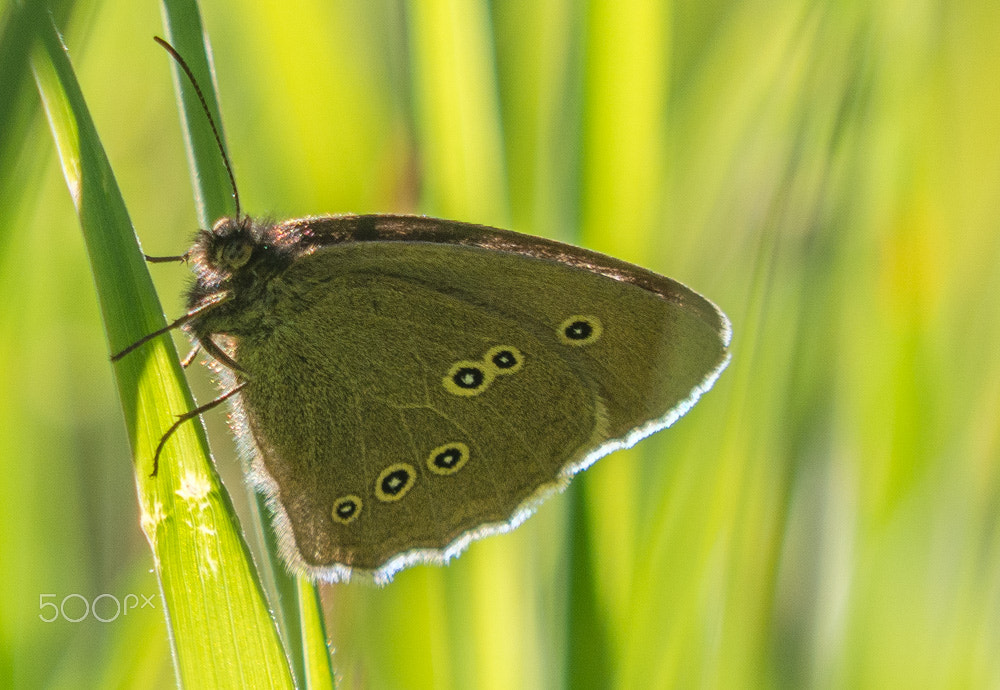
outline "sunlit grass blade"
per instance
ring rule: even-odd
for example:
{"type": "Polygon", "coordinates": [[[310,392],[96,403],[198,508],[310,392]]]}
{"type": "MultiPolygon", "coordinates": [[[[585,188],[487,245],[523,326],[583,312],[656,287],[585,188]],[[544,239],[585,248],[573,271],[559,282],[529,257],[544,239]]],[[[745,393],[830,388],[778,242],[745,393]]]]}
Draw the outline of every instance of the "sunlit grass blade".
{"type": "MultiPolygon", "coordinates": [[[[194,89],[177,65],[173,65],[172,71],[181,117],[198,214],[201,227],[209,229],[217,218],[235,214],[232,185],[210,125],[194,89]]],[[[224,146],[225,136],[215,85],[214,70],[197,4],[194,0],[163,0],[162,8],[166,38],[188,64],[198,82],[224,146]]]]}
{"type": "MultiPolygon", "coordinates": [[[[157,477],[150,478],[153,449],[176,415],[194,407],[171,340],[164,335],[114,365],[114,370],[133,454],[143,529],[151,545],[168,623],[178,681],[189,687],[292,687],[288,666],[228,499],[211,462],[203,429],[199,423],[185,424],[165,447],[157,477]]],[[[166,322],[138,247],[131,222],[61,40],[53,25],[39,24],[40,40],[31,58],[34,74],[85,238],[111,352],[117,351],[166,322]]]]}
{"type": "Polygon", "coordinates": [[[301,575],[296,578],[298,589],[298,598],[300,606],[302,647],[304,651],[303,666],[303,678],[305,687],[311,690],[324,690],[335,687],[330,652],[325,644],[326,634],[322,607],[317,587],[307,578],[301,575]]]}
{"type": "MultiPolygon", "coordinates": [[[[300,682],[321,688],[323,673],[315,660],[326,657],[326,683],[333,683],[323,626],[314,624],[322,615],[318,591],[304,598],[300,595],[308,585],[291,577],[278,558],[273,531],[267,520],[269,513],[263,498],[248,486],[251,502],[256,506],[254,528],[266,550],[265,580],[275,592],[274,603],[288,653],[300,682]]],[[[187,145],[193,188],[202,226],[208,229],[217,218],[243,211],[234,205],[235,190],[214,134],[196,92],[176,62],[172,64],[185,141],[187,145]]],[[[165,0],[162,4],[165,29],[169,41],[188,64],[197,80],[224,148],[225,138],[207,37],[204,32],[197,3],[192,0],[165,0]]]]}

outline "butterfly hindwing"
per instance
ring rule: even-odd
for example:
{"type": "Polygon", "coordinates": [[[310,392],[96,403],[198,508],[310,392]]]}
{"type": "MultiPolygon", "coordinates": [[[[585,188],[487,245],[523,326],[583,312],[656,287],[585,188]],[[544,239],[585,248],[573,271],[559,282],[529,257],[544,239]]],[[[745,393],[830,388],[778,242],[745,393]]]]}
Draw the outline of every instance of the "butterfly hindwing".
{"type": "MultiPolygon", "coordinates": [[[[239,341],[237,357],[248,383],[240,401],[258,450],[258,472],[277,493],[272,500],[290,530],[284,552],[320,576],[340,579],[352,570],[387,579],[394,570],[418,560],[442,560],[472,539],[508,527],[548,493],[563,486],[573,472],[617,446],[620,438],[629,443],[678,417],[717,373],[725,357],[725,345],[711,304],[670,280],[667,296],[583,267],[512,251],[436,241],[382,241],[372,239],[321,245],[296,261],[276,284],[273,325],[239,341]]],[[[437,221],[453,234],[460,224],[437,221]]],[[[584,258],[607,258],[578,249],[584,258]]]]}

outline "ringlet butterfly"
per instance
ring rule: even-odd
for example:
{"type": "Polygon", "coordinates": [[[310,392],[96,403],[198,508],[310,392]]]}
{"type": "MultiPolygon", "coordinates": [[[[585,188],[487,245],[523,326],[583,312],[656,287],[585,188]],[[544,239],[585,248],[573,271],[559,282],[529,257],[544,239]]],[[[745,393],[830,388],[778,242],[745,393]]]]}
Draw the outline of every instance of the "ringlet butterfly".
{"type": "Polygon", "coordinates": [[[186,63],[167,42],[157,38],[187,74],[207,114],[232,183],[236,214],[201,232],[183,258],[191,262],[195,275],[185,316],[116,354],[113,360],[180,325],[234,383],[221,397],[182,416],[161,439],[155,458],[179,423],[231,398],[235,431],[247,450],[250,481],[269,498],[284,562],[318,580],[344,581],[357,574],[386,584],[399,569],[421,562],[444,563],[476,539],[515,528],[546,498],[595,460],[672,424],[709,389],[729,361],[730,321],[714,304],[676,281],[614,258],[563,243],[484,226],[418,216],[382,215],[321,216],[264,224],[242,214],[232,169],[200,89],[186,63]]]}

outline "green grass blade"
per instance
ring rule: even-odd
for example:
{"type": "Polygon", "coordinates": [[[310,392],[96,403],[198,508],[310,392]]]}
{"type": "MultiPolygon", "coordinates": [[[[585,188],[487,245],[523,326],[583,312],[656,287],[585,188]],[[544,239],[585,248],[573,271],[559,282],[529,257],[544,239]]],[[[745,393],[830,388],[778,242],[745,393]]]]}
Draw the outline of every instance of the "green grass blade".
{"type": "MultiPolygon", "coordinates": [[[[178,100],[199,219],[202,228],[210,228],[216,219],[235,213],[232,196],[233,190],[215,139],[195,91],[179,67],[171,61],[173,77],[178,100]]],[[[223,143],[225,138],[207,37],[203,28],[197,4],[194,0],[164,0],[161,4],[166,38],[188,64],[200,86],[223,143]]]]}
{"type": "MultiPolygon", "coordinates": [[[[194,407],[170,337],[161,337],[116,364],[114,369],[134,460],[143,529],[151,545],[168,623],[178,682],[193,687],[291,687],[290,673],[229,501],[211,463],[203,428],[199,423],[184,424],[165,447],[157,478],[149,478],[154,448],[176,415],[194,407]]],[[[111,351],[117,351],[166,322],[141,255],[130,220],[61,40],[53,26],[40,25],[41,40],[32,56],[33,70],[87,245],[111,351]]]]}
{"type": "Polygon", "coordinates": [[[310,690],[324,690],[335,687],[330,653],[326,645],[326,634],[322,607],[318,589],[316,585],[303,576],[297,576],[296,581],[300,606],[302,647],[306,652],[303,660],[304,672],[304,686],[310,690]]]}
{"type": "MultiPolygon", "coordinates": [[[[251,501],[255,506],[253,526],[265,551],[263,578],[274,593],[273,602],[288,653],[301,685],[323,687],[321,679],[325,667],[325,683],[332,683],[329,654],[321,624],[317,628],[316,619],[322,615],[315,590],[302,599],[303,585],[290,576],[277,556],[276,540],[267,518],[269,511],[262,496],[247,486],[251,501]]],[[[217,218],[235,213],[232,185],[210,125],[195,91],[177,64],[171,61],[196,202],[202,227],[209,228],[217,218]]],[[[225,138],[208,39],[204,31],[198,6],[193,0],[165,0],[162,4],[165,30],[168,39],[185,59],[197,79],[224,146],[225,138]]]]}
{"type": "Polygon", "coordinates": [[[567,637],[566,688],[605,688],[610,684],[614,667],[614,658],[611,653],[607,631],[607,620],[598,595],[592,548],[593,531],[583,492],[577,489],[567,492],[570,503],[569,554],[570,571],[568,575],[566,629],[567,637]]]}

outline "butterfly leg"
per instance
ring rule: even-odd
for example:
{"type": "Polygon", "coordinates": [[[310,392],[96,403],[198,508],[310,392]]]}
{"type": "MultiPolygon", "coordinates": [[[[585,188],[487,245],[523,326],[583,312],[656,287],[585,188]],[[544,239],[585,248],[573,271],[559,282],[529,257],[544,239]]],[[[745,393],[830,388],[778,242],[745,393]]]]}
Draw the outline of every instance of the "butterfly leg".
{"type": "Polygon", "coordinates": [[[217,406],[240,391],[248,382],[243,382],[224,394],[213,400],[179,416],[177,420],[162,436],[154,454],[153,467],[150,477],[155,477],[158,472],[158,463],[161,452],[167,441],[173,434],[184,422],[194,418],[211,409],[217,406]]]}
{"type": "Polygon", "coordinates": [[[185,358],[181,361],[182,368],[186,368],[190,366],[201,349],[201,345],[200,342],[196,342],[185,358]]]}

